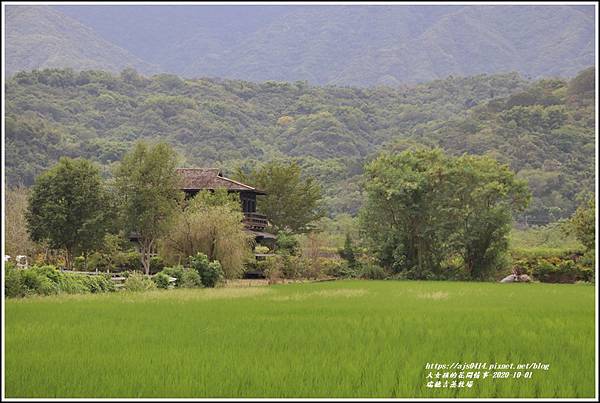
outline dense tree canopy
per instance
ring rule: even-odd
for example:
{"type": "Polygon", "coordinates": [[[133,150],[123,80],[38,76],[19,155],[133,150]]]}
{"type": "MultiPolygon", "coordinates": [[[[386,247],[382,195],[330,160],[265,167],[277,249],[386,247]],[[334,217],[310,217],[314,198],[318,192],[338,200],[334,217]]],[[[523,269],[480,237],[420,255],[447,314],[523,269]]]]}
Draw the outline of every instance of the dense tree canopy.
{"type": "Polygon", "coordinates": [[[502,257],[508,246],[507,237],[511,227],[512,215],[525,207],[529,196],[524,182],[517,180],[509,168],[486,156],[473,156],[449,157],[440,150],[417,149],[395,154],[383,154],[366,167],[367,177],[365,183],[367,199],[360,216],[363,235],[383,266],[397,273],[403,273],[411,278],[426,278],[440,274],[442,270],[459,266],[472,279],[484,278],[500,265],[502,257]]]}
{"type": "Polygon", "coordinates": [[[311,227],[311,223],[323,216],[324,212],[321,205],[321,186],[311,177],[302,178],[300,166],[296,163],[286,163],[274,161],[255,168],[248,173],[244,173],[241,169],[237,171],[237,176],[241,181],[254,186],[260,190],[264,191],[268,194],[259,197],[257,204],[258,211],[265,214],[276,231],[286,230],[295,233],[307,232],[311,227]]]}
{"type": "Polygon", "coordinates": [[[28,207],[26,215],[27,225],[31,239],[38,242],[47,241],[51,248],[62,249],[66,252],[65,261],[68,268],[72,267],[74,253],[84,253],[100,245],[108,227],[108,221],[113,210],[98,169],[92,162],[82,159],[71,159],[63,156],[55,166],[37,177],[28,201],[28,207]]]}
{"type": "Polygon", "coordinates": [[[323,185],[324,201],[328,213],[355,213],[363,202],[359,182],[363,164],[383,149],[394,150],[403,149],[407,143],[441,147],[452,155],[489,153],[515,171],[519,177],[528,181],[533,193],[532,202],[526,212],[529,222],[543,223],[570,216],[577,207],[576,195],[582,190],[592,190],[594,179],[594,71],[592,67],[571,80],[551,79],[529,82],[515,74],[481,75],[466,78],[450,77],[411,87],[394,88],[388,87],[359,88],[330,86],[316,87],[303,82],[287,83],[270,81],[259,83],[232,80],[202,79],[189,80],[166,74],[145,77],[128,68],[120,76],[98,71],[47,70],[17,73],[6,85],[6,170],[8,183],[31,185],[38,174],[58,160],[59,156],[81,156],[100,162],[106,175],[137,139],[166,141],[182,154],[186,166],[217,166],[230,175],[235,166],[254,166],[258,163],[285,158],[296,161],[305,175],[313,176],[323,185]]]}
{"type": "Polygon", "coordinates": [[[134,235],[139,243],[142,262],[146,275],[150,270],[150,255],[156,251],[158,239],[166,232],[172,223],[172,219],[178,204],[183,198],[183,193],[179,184],[180,178],[175,170],[177,162],[175,151],[168,144],[161,143],[150,145],[139,141],[130,152],[125,155],[115,170],[115,186],[118,192],[121,211],[122,225],[127,235],[134,235]]]}

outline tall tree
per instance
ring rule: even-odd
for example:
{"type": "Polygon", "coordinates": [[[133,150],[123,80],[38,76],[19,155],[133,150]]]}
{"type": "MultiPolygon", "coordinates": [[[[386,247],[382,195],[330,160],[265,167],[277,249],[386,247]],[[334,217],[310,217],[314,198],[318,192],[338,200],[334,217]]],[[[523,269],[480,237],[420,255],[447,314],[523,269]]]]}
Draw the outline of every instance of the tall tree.
{"type": "Polygon", "coordinates": [[[29,198],[29,204],[26,215],[27,227],[32,240],[37,241],[47,241],[51,248],[61,249],[65,250],[65,261],[67,268],[72,268],[73,257],[75,253],[84,253],[98,246],[102,241],[107,229],[110,213],[108,206],[108,197],[98,169],[92,162],[84,159],[73,159],[62,157],[56,165],[39,176],[36,180],[29,198]]]}
{"type": "Polygon", "coordinates": [[[399,154],[383,154],[367,166],[367,201],[361,213],[362,230],[383,265],[397,272],[405,272],[412,278],[425,278],[436,275],[458,257],[466,274],[473,279],[485,278],[500,264],[508,246],[507,239],[513,213],[525,209],[530,196],[525,183],[515,178],[515,174],[507,167],[486,156],[475,156],[449,157],[440,150],[419,149],[406,151],[399,154]]]}
{"type": "Polygon", "coordinates": [[[27,230],[26,212],[28,204],[29,190],[23,186],[18,186],[6,189],[5,196],[5,253],[11,256],[22,255],[32,256],[38,248],[31,239],[27,230]]]}
{"type": "Polygon", "coordinates": [[[455,249],[460,250],[466,273],[472,279],[484,279],[495,269],[504,265],[503,258],[508,247],[508,235],[512,226],[513,213],[522,212],[528,204],[531,196],[525,181],[519,180],[507,165],[502,165],[490,157],[483,156],[464,155],[449,161],[450,167],[448,182],[451,187],[451,200],[449,200],[449,210],[455,224],[450,238],[454,243],[455,249]]]}
{"type": "Polygon", "coordinates": [[[236,177],[243,182],[265,191],[268,195],[260,197],[257,203],[257,210],[266,215],[276,231],[286,230],[295,233],[309,232],[311,223],[324,216],[324,210],[322,204],[321,186],[311,177],[302,177],[301,167],[295,162],[288,163],[273,161],[255,168],[248,173],[244,173],[241,169],[237,170],[236,177]]]}
{"type": "Polygon", "coordinates": [[[360,214],[361,229],[383,266],[395,272],[407,272],[411,278],[424,278],[431,272],[438,272],[448,246],[446,238],[451,218],[444,209],[443,201],[448,195],[447,172],[444,154],[439,150],[428,150],[421,149],[414,151],[410,150],[397,154],[383,154],[366,166],[366,176],[365,187],[367,198],[360,214]]]}
{"type": "Polygon", "coordinates": [[[138,142],[132,151],[125,155],[115,170],[115,186],[118,191],[123,223],[126,233],[134,235],[139,243],[142,265],[146,274],[150,273],[150,257],[155,252],[157,240],[167,232],[179,202],[183,199],[183,193],[180,189],[180,178],[176,172],[177,154],[170,146],[164,143],[149,145],[143,142],[138,142]]]}

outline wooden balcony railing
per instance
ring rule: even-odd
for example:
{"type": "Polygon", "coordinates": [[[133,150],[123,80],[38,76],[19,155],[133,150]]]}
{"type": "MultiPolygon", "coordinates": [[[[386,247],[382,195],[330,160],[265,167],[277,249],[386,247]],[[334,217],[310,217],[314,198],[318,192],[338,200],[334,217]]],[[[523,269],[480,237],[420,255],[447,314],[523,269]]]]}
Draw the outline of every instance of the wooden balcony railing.
{"type": "Polygon", "coordinates": [[[261,231],[265,229],[268,223],[266,215],[258,213],[246,213],[245,211],[243,221],[242,221],[246,228],[252,230],[261,231]]]}

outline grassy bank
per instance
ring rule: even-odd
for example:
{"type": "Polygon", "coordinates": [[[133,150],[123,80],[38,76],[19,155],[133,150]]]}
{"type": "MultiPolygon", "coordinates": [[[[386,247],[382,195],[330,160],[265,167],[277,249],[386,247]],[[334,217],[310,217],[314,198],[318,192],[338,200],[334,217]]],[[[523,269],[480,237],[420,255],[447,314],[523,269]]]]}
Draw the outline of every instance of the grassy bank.
{"type": "Polygon", "coordinates": [[[308,284],[292,284],[262,287],[159,291],[94,295],[73,295],[6,300],[6,397],[442,397],[591,397],[594,393],[594,287],[584,285],[369,281],[339,281],[308,284]],[[493,363],[548,363],[549,371],[534,371],[531,379],[476,379],[472,388],[426,388],[427,363],[475,362],[493,363]]]}

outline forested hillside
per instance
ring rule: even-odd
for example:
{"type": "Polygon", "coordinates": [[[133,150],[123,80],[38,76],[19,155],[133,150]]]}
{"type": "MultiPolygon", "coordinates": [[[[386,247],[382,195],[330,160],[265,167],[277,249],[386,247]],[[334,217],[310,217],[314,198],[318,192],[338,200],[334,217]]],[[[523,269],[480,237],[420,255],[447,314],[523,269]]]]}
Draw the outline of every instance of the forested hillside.
{"type": "Polygon", "coordinates": [[[39,68],[70,67],[78,70],[93,69],[102,69],[118,72],[127,67],[133,67],[143,72],[149,73],[158,72],[158,67],[146,62],[135,56],[128,51],[104,39],[88,27],[48,6],[31,6],[10,5],[5,8],[6,34],[6,74],[11,75],[20,70],[27,70],[39,68]]]}
{"type": "Polygon", "coordinates": [[[248,167],[258,162],[287,157],[299,160],[306,174],[313,175],[323,184],[330,213],[355,212],[362,202],[359,181],[363,164],[383,148],[400,150],[412,144],[439,145],[453,154],[468,153],[479,154],[490,153],[529,180],[535,200],[528,213],[530,220],[546,221],[571,215],[576,206],[575,196],[583,189],[593,190],[594,164],[594,68],[589,68],[570,81],[555,79],[530,82],[516,74],[482,75],[465,78],[450,78],[404,88],[377,87],[365,88],[312,86],[304,82],[252,82],[208,79],[187,80],[164,74],[146,78],[129,69],[118,75],[97,71],[50,70],[18,73],[6,83],[6,152],[7,184],[30,184],[40,172],[51,165],[62,155],[91,158],[102,164],[106,172],[137,139],[165,140],[174,145],[183,157],[182,166],[220,166],[230,175],[237,166],[248,167]]]}
{"type": "Polygon", "coordinates": [[[208,6],[204,5],[150,6],[62,5],[53,7],[8,5],[7,10],[7,72],[52,67],[70,67],[78,70],[94,68],[119,72],[125,66],[134,66],[138,71],[165,72],[191,78],[218,77],[258,81],[270,80],[285,81],[305,80],[312,84],[326,84],[364,86],[416,83],[456,75],[464,76],[514,71],[531,78],[558,76],[568,78],[595,62],[594,6],[532,5],[446,5],[342,6],[338,5],[270,6],[208,6]]]}

